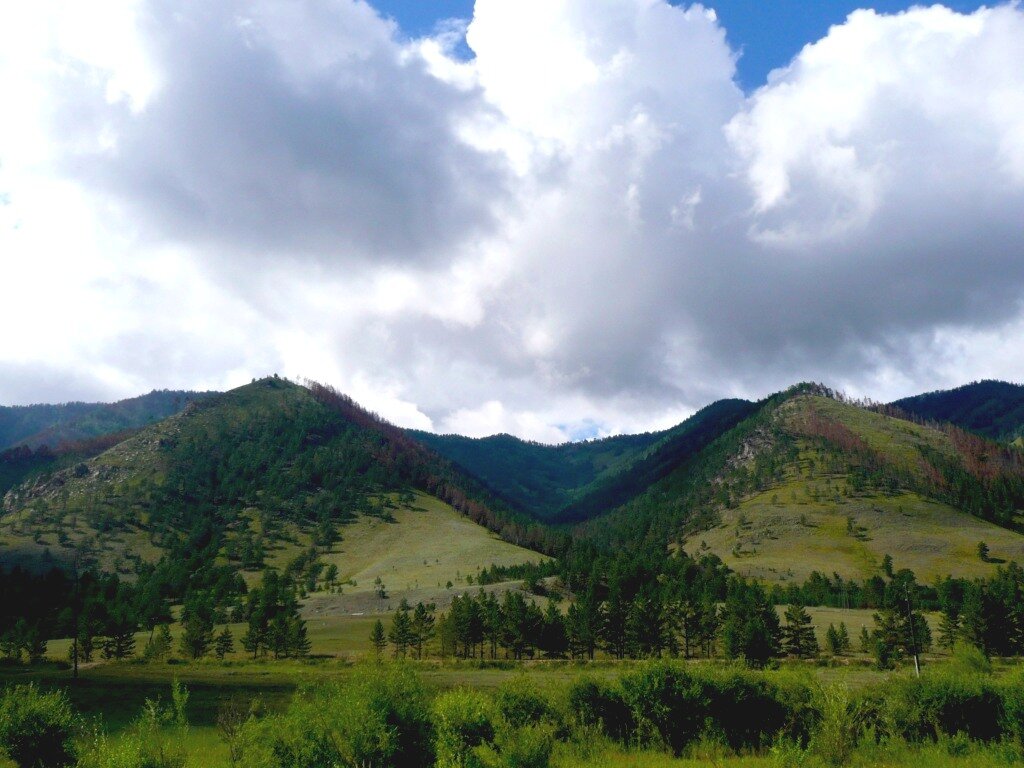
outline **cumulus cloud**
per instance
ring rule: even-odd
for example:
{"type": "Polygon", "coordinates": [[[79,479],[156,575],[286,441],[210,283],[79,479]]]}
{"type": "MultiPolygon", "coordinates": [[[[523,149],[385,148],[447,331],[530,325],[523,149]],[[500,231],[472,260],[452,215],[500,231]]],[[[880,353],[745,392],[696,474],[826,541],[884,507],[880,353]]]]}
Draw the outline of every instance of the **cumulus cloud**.
{"type": "Polygon", "coordinates": [[[133,393],[155,386],[225,387],[271,371],[327,380],[401,424],[474,434],[507,431],[546,441],[666,426],[719,396],[759,396],[805,378],[884,399],[987,375],[1021,378],[1014,348],[1024,321],[1024,12],[1010,4],[963,15],[938,6],[888,16],[861,10],[807,47],[757,91],[745,95],[735,82],[735,56],[713,11],[654,0],[477,0],[470,23],[412,42],[361,0],[236,0],[214,4],[177,0],[106,0],[83,10],[63,3],[15,4],[0,10],[0,84],[11,118],[0,123],[0,269],[6,288],[0,320],[12,332],[0,352],[0,401],[133,393]],[[40,389],[40,371],[58,383],[40,389]]]}

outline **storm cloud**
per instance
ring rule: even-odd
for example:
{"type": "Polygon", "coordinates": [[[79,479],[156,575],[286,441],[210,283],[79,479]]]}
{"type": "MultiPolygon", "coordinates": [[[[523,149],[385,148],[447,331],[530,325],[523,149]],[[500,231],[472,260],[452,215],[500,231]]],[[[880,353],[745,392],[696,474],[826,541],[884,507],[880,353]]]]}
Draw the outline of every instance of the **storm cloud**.
{"type": "Polygon", "coordinates": [[[76,18],[60,3],[0,12],[0,80],[13,118],[0,131],[0,266],[6,288],[0,318],[13,337],[0,351],[0,401],[26,402],[42,371],[64,371],[64,384],[45,386],[46,397],[123,396],[162,386],[226,387],[269,372],[325,379],[403,425],[480,434],[504,430],[544,441],[665,426],[719,396],[757,396],[809,378],[882,400],[988,375],[1020,380],[1024,356],[1024,12],[1010,4],[962,15],[938,6],[888,16],[859,10],[749,94],[735,84],[736,56],[712,10],[653,1],[479,0],[469,23],[411,42],[365,3],[348,0],[215,3],[111,0],[76,18]]]}

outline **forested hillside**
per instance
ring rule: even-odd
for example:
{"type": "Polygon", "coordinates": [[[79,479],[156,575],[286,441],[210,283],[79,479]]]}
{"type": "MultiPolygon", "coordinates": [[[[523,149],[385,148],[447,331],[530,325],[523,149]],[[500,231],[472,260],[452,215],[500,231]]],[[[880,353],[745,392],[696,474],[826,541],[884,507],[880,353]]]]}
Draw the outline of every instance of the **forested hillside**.
{"type": "Polygon", "coordinates": [[[54,449],[65,443],[73,443],[149,425],[181,411],[190,402],[208,397],[213,393],[165,390],[154,390],[148,394],[112,403],[86,403],[76,402],[54,405],[0,406],[0,450],[20,445],[26,445],[34,449],[44,446],[54,449]]]}
{"type": "Polygon", "coordinates": [[[540,520],[554,524],[569,524],[593,518],[619,507],[671,472],[753,411],[756,404],[741,400],[722,400],[708,406],[675,427],[661,432],[626,435],[559,445],[547,445],[524,441],[509,435],[499,435],[481,439],[417,432],[411,434],[477,477],[495,493],[518,509],[540,520]]]}
{"type": "Polygon", "coordinates": [[[5,495],[3,526],[9,536],[32,538],[36,546],[51,546],[53,555],[72,547],[106,552],[105,539],[123,541],[123,556],[138,560],[153,560],[172,541],[203,527],[220,540],[247,542],[285,524],[321,531],[326,540],[332,528],[358,514],[380,514],[385,495],[419,490],[445,501],[470,518],[500,532],[509,540],[540,545],[542,533],[489,499],[485,491],[443,459],[331,389],[313,383],[307,388],[273,377],[190,405],[184,412],[134,434],[93,458],[37,476],[5,495]]]}
{"type": "Polygon", "coordinates": [[[988,380],[969,384],[950,390],[936,391],[898,400],[890,405],[909,415],[932,422],[948,422],[967,430],[996,440],[1011,441],[1024,436],[1024,386],[1000,381],[988,380]]]}

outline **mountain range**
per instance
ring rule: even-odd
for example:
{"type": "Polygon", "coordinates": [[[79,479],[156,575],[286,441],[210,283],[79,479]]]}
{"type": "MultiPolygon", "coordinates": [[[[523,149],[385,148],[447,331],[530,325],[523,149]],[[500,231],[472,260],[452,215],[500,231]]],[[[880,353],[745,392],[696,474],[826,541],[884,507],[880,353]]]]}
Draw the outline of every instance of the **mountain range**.
{"type": "Polygon", "coordinates": [[[480,439],[403,430],[385,422],[327,386],[270,377],[225,393],[159,392],[109,405],[73,403],[0,409],[1,565],[84,557],[101,569],[130,574],[191,536],[216,541],[220,559],[244,573],[257,561],[283,565],[307,546],[335,542],[369,519],[377,536],[408,526],[412,509],[460,516],[496,543],[457,575],[559,553],[574,539],[601,548],[671,547],[718,558],[735,571],[772,583],[805,578],[812,570],[865,579],[893,560],[925,577],[981,574],[1008,560],[1024,561],[1024,455],[1014,442],[1024,434],[1024,386],[987,381],[880,405],[852,402],[822,385],[801,384],[757,402],[733,399],[717,401],[665,431],[546,446],[502,434],[480,439]]]}

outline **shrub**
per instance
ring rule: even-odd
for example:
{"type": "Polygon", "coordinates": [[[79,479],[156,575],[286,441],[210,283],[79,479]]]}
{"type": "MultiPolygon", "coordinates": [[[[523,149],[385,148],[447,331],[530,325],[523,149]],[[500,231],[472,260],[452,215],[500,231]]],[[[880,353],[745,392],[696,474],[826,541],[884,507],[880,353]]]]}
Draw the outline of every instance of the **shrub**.
{"type": "Polygon", "coordinates": [[[789,685],[781,685],[768,679],[764,673],[741,670],[718,672],[711,670],[690,670],[679,664],[659,662],[622,677],[624,699],[629,705],[641,737],[654,735],[678,756],[685,746],[702,735],[722,741],[735,750],[767,746],[781,734],[803,742],[816,716],[810,704],[810,687],[803,681],[789,685]]]}
{"type": "Polygon", "coordinates": [[[557,714],[546,697],[536,690],[536,685],[525,677],[518,677],[502,685],[496,693],[495,700],[498,710],[506,722],[514,728],[520,728],[527,725],[545,722],[557,724],[557,714]]]}
{"type": "Polygon", "coordinates": [[[69,765],[75,761],[76,753],[74,739],[79,726],[78,718],[65,693],[61,691],[41,692],[35,684],[17,686],[5,690],[0,699],[0,747],[19,768],[48,768],[69,765]]]}
{"type": "Polygon", "coordinates": [[[569,689],[568,696],[569,710],[578,725],[586,727],[599,727],[608,737],[624,743],[633,738],[636,726],[631,709],[619,688],[588,678],[583,678],[573,682],[569,689]]]}
{"type": "Polygon", "coordinates": [[[1024,672],[1018,671],[1002,683],[1001,692],[1003,707],[1003,715],[1001,725],[1003,733],[1008,737],[1016,741],[1018,745],[1024,746],[1024,672]]]}
{"type": "Polygon", "coordinates": [[[699,735],[704,725],[710,702],[704,685],[679,666],[663,662],[657,662],[645,666],[634,672],[624,675],[621,682],[624,696],[632,711],[640,738],[647,740],[656,737],[678,757],[686,745],[699,735]]]}
{"type": "Polygon", "coordinates": [[[848,690],[845,686],[835,685],[819,689],[816,703],[820,718],[811,739],[811,749],[828,764],[834,766],[846,765],[857,743],[860,732],[860,724],[854,715],[848,690]]]}
{"type": "Polygon", "coordinates": [[[482,764],[475,752],[476,748],[493,740],[495,735],[493,707],[489,699],[479,692],[463,689],[442,693],[433,703],[433,715],[438,768],[473,768],[482,764]]]}
{"type": "Polygon", "coordinates": [[[991,682],[983,677],[960,674],[940,673],[908,681],[891,681],[886,690],[891,709],[890,715],[897,734],[910,740],[935,739],[943,735],[951,736],[961,732],[976,740],[990,741],[1000,738],[1004,719],[1003,697],[991,682]]]}
{"type": "Polygon", "coordinates": [[[952,658],[950,666],[957,674],[990,674],[992,670],[991,662],[980,649],[973,645],[962,641],[957,641],[952,648],[952,658]]]}
{"type": "Polygon", "coordinates": [[[503,731],[497,739],[497,760],[490,763],[496,768],[548,768],[553,748],[554,739],[550,726],[536,725],[527,727],[503,731]]]}
{"type": "Polygon", "coordinates": [[[433,762],[432,733],[426,698],[419,681],[407,667],[400,665],[372,665],[355,669],[351,678],[340,684],[330,684],[302,690],[294,697],[285,714],[247,723],[239,737],[240,765],[255,768],[313,768],[321,766],[354,765],[376,768],[399,765],[414,768],[430,766],[433,762]]]}

